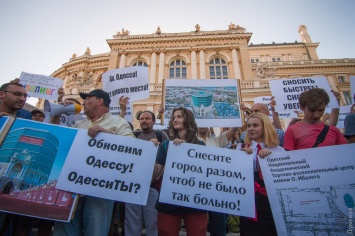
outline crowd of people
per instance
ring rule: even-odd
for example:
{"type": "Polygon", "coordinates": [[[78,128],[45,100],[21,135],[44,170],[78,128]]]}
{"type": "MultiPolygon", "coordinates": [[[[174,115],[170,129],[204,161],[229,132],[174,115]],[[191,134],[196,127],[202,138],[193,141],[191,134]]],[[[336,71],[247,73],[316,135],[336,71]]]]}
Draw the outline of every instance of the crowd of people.
{"type": "MultiPolygon", "coordinates": [[[[326,146],[346,144],[355,142],[355,104],[351,108],[350,114],[345,118],[345,132],[341,133],[335,126],[339,112],[334,110],[329,118],[329,126],[321,120],[330,99],[326,91],[319,88],[315,88],[302,93],[299,98],[300,107],[304,114],[302,119],[294,120],[284,132],[274,107],[276,102],[272,102],[272,122],[268,116],[269,112],[267,105],[258,103],[254,104],[251,109],[241,106],[246,115],[246,126],[245,130],[236,127],[228,129],[217,136],[213,133],[213,129],[197,126],[193,113],[188,109],[181,107],[175,108],[168,123],[168,129],[162,131],[153,129],[156,119],[155,114],[151,111],[140,112],[137,117],[141,129],[135,130],[124,118],[125,105],[129,99],[121,97],[120,102],[122,112],[120,116],[111,115],[109,111],[111,100],[107,92],[97,89],[87,93],[79,93],[83,101],[83,111],[87,118],[78,120],[71,124],[74,128],[86,129],[89,136],[93,138],[100,132],[131,137],[153,142],[159,148],[156,154],[156,162],[153,173],[147,204],[143,206],[129,203],[120,204],[120,218],[123,228],[122,235],[129,236],[141,235],[143,224],[148,236],[178,236],[183,220],[187,235],[196,236],[206,235],[207,230],[214,236],[222,236],[226,234],[226,214],[158,202],[169,145],[178,145],[185,143],[235,149],[247,152],[253,160],[254,181],[256,214],[254,218],[240,217],[240,235],[277,235],[276,229],[263,178],[258,162],[258,157],[264,158],[274,152],[280,152],[326,146]]],[[[59,222],[47,221],[45,230],[40,230],[41,226],[40,222],[34,218],[7,214],[0,212],[0,223],[1,235],[10,234],[12,229],[12,235],[28,235],[33,227],[39,227],[38,235],[54,235],[58,236],[67,235],[109,235],[112,231],[112,226],[117,207],[114,201],[90,196],[80,196],[73,219],[69,222],[59,222]]],[[[0,116],[14,116],[33,120],[42,123],[46,115],[39,109],[34,110],[29,114],[23,108],[28,96],[23,86],[17,81],[1,85],[0,91],[0,116]]],[[[60,89],[59,96],[61,105],[69,105],[78,101],[71,99],[62,100],[64,93],[60,89]]],[[[51,123],[59,125],[59,117],[52,117],[51,123]]]]}

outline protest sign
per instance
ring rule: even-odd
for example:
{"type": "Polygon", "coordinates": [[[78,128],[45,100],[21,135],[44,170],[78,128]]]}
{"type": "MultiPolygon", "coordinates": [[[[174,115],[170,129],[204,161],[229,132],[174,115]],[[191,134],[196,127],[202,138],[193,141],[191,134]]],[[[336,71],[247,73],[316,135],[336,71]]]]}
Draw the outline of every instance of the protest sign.
{"type": "Polygon", "coordinates": [[[57,94],[58,89],[62,87],[63,81],[62,79],[52,77],[43,75],[26,73],[27,72],[22,72],[20,76],[20,82],[24,87],[26,91],[29,96],[34,97],[50,100],[57,100],[58,96],[58,92],[57,94]]]}
{"type": "Polygon", "coordinates": [[[319,77],[307,77],[288,79],[270,80],[269,83],[272,94],[275,98],[276,102],[275,110],[279,112],[285,112],[300,111],[299,99],[299,95],[303,92],[309,90],[313,88],[323,88],[329,94],[330,102],[327,106],[327,108],[339,108],[339,105],[334,96],[331,92],[330,86],[326,78],[321,76],[319,77]]]}
{"type": "MultiPolygon", "coordinates": [[[[269,118],[272,119],[272,112],[270,104],[272,96],[259,96],[254,98],[254,104],[256,103],[260,103],[267,104],[270,114],[269,113],[269,118]]],[[[286,119],[293,118],[298,118],[298,114],[292,111],[291,111],[289,112],[278,112],[278,115],[280,119],[283,119],[288,118],[286,119]]]]}
{"type": "Polygon", "coordinates": [[[57,188],[56,183],[68,152],[75,137],[77,130],[55,125],[48,124],[34,121],[11,117],[0,117],[1,132],[7,134],[0,148],[0,211],[29,216],[60,221],[69,221],[73,215],[77,199],[77,195],[70,192],[62,191],[57,188]],[[9,125],[9,121],[14,123],[9,125]]]}
{"type": "Polygon", "coordinates": [[[352,100],[352,104],[354,104],[355,102],[355,76],[350,76],[350,81],[351,93],[350,95],[352,100]]]}
{"type": "Polygon", "coordinates": [[[124,136],[104,133],[99,133],[95,138],[91,139],[88,135],[86,130],[79,130],[70,150],[63,169],[58,180],[58,188],[65,190],[92,196],[142,205],[146,204],[156,157],[157,147],[151,142],[124,136]]]}
{"type": "Polygon", "coordinates": [[[164,119],[164,124],[168,124],[173,109],[182,106],[192,111],[199,127],[242,127],[242,121],[240,109],[240,89],[238,85],[238,81],[233,79],[213,80],[195,80],[173,79],[164,80],[164,100],[165,108],[164,119]]]}
{"type": "Polygon", "coordinates": [[[224,213],[251,217],[255,216],[254,195],[253,160],[252,156],[243,151],[204,146],[184,143],[176,147],[170,140],[159,201],[166,203],[224,213]]]}
{"type": "MultiPolygon", "coordinates": [[[[126,113],[124,117],[125,120],[131,123],[132,123],[133,119],[132,112],[132,107],[129,102],[128,104],[127,102],[126,109],[126,113]]],[[[111,114],[114,115],[119,116],[121,112],[121,110],[120,106],[110,106],[109,109],[111,114]]]]}
{"type": "Polygon", "coordinates": [[[119,98],[122,96],[129,97],[131,102],[144,99],[149,98],[149,90],[148,71],[148,67],[138,66],[132,66],[119,69],[110,70],[102,75],[103,81],[103,90],[109,93],[111,100],[111,105],[119,104],[119,98]]]}
{"type": "Polygon", "coordinates": [[[259,159],[259,163],[261,167],[278,234],[279,235],[345,235],[348,233],[353,234],[353,223],[355,216],[354,212],[355,186],[355,159],[353,158],[355,151],[355,144],[347,144],[325,147],[313,148],[283,153],[273,153],[264,159],[259,159]]]}
{"type": "Polygon", "coordinates": [[[350,114],[350,110],[352,105],[349,105],[345,106],[340,106],[340,108],[338,120],[336,127],[339,128],[344,128],[344,125],[345,117],[350,114]]]}

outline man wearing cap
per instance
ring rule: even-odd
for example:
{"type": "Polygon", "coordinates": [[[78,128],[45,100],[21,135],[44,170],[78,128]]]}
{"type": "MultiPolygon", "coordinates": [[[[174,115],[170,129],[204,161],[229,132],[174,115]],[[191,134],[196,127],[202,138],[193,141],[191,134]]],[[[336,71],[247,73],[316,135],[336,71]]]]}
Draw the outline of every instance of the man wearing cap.
{"type": "MultiPolygon", "coordinates": [[[[114,201],[105,199],[88,196],[81,196],[79,199],[74,217],[70,222],[56,222],[54,229],[54,236],[59,235],[76,235],[80,236],[83,230],[84,236],[108,235],[111,221],[113,205],[114,201]]],[[[97,89],[87,93],[79,93],[80,97],[85,100],[83,102],[84,112],[87,118],[83,120],[76,121],[73,127],[88,130],[88,134],[92,139],[100,132],[120,135],[134,137],[131,129],[127,121],[120,117],[111,115],[109,112],[109,107],[111,100],[108,93],[102,90],[97,89]]],[[[62,104],[67,105],[69,104],[65,100],[62,104]]]]}
{"type": "Polygon", "coordinates": [[[42,111],[38,109],[35,109],[31,111],[32,119],[32,120],[40,122],[43,122],[45,118],[45,115],[43,111],[42,113],[42,111]]]}

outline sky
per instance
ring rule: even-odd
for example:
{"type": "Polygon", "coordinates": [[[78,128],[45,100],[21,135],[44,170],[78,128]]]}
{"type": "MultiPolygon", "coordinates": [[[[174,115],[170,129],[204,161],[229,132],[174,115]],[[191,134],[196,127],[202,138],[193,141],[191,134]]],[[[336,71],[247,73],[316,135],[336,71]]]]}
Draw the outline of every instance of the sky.
{"type": "Polygon", "coordinates": [[[130,31],[130,35],[151,34],[160,26],[162,33],[185,32],[194,31],[196,23],[200,25],[201,31],[226,30],[231,22],[246,28],[246,31],[252,33],[250,43],[257,44],[277,43],[301,41],[297,30],[300,25],[306,25],[312,41],[320,43],[317,50],[320,59],[355,58],[355,48],[353,44],[355,37],[355,0],[300,0],[296,1],[284,0],[256,0],[252,1],[230,0],[209,1],[203,0],[181,0],[177,1],[163,0],[137,0],[133,1],[111,0],[64,0],[56,1],[34,0],[0,0],[0,60],[1,68],[0,83],[2,84],[20,76],[22,71],[35,74],[50,75],[68,61],[74,53],[78,56],[83,55],[88,46],[91,50],[91,55],[110,52],[106,39],[112,39],[115,34],[123,28],[130,31]]]}

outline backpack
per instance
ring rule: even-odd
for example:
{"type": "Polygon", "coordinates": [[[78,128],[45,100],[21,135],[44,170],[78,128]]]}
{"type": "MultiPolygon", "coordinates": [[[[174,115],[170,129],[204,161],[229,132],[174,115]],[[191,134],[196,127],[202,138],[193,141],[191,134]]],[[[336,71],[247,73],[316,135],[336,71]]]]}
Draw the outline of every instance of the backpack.
{"type": "MultiPolygon", "coordinates": [[[[160,130],[154,130],[156,136],[159,143],[163,142],[162,141],[162,131],[160,130]]],[[[134,134],[137,139],[138,137],[142,132],[141,129],[140,131],[135,131],[134,134]]]]}

